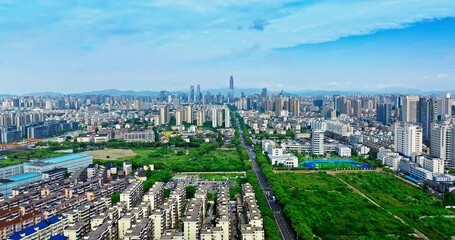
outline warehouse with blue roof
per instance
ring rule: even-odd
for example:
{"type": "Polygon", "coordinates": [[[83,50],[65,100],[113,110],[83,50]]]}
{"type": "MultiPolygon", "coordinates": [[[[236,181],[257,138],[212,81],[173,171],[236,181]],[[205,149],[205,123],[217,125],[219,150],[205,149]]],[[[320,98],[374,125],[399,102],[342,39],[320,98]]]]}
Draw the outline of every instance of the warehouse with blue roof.
{"type": "Polygon", "coordinates": [[[14,188],[24,186],[28,184],[37,182],[43,180],[43,173],[59,168],[63,168],[67,169],[67,172],[72,172],[80,168],[85,168],[93,163],[93,157],[91,154],[81,153],[71,154],[45,159],[33,160],[16,165],[0,169],[0,193],[5,196],[9,196],[14,188]]]}

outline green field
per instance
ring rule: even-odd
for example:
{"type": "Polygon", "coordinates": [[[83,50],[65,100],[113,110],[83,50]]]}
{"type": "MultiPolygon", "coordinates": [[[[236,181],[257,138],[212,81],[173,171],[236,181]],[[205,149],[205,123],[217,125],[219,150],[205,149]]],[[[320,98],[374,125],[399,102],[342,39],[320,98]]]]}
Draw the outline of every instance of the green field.
{"type": "Polygon", "coordinates": [[[16,159],[1,159],[0,162],[0,167],[5,167],[11,165],[19,164],[23,161],[16,159]]]}
{"type": "Polygon", "coordinates": [[[449,215],[453,215],[454,213],[444,208],[442,200],[436,199],[422,190],[413,186],[407,184],[389,174],[374,172],[361,172],[363,173],[337,174],[337,175],[358,189],[385,208],[400,217],[407,223],[421,232],[431,239],[447,239],[455,235],[455,223],[454,219],[447,219],[436,216],[449,215]],[[431,218],[420,218],[424,216],[431,216],[431,218]]]}
{"type": "Polygon", "coordinates": [[[406,238],[410,238],[411,229],[403,224],[381,208],[377,207],[363,197],[349,189],[346,185],[334,177],[322,172],[304,174],[284,173],[275,175],[277,181],[280,185],[275,184],[274,189],[278,199],[284,204],[284,212],[290,219],[292,225],[303,239],[311,238],[313,234],[323,239],[381,239],[388,238],[393,239],[399,237],[406,238]]]}
{"type": "Polygon", "coordinates": [[[9,154],[7,155],[8,159],[4,159],[0,160],[0,167],[5,167],[10,165],[19,164],[25,161],[31,160],[34,159],[42,159],[60,156],[66,154],[64,153],[58,153],[53,150],[47,148],[43,148],[41,149],[29,150],[21,152],[9,154]]]}
{"type": "MultiPolygon", "coordinates": [[[[156,169],[167,170],[177,172],[191,172],[228,171],[243,171],[244,167],[237,151],[235,150],[224,150],[216,149],[216,147],[211,148],[202,146],[198,148],[185,149],[173,148],[147,148],[131,149],[138,155],[131,157],[120,158],[123,160],[127,160],[131,161],[134,167],[141,167],[148,164],[154,164],[156,169]]],[[[97,162],[103,163],[109,161],[97,160],[97,162]]],[[[117,160],[115,164],[121,164],[122,161],[117,160]]]]}

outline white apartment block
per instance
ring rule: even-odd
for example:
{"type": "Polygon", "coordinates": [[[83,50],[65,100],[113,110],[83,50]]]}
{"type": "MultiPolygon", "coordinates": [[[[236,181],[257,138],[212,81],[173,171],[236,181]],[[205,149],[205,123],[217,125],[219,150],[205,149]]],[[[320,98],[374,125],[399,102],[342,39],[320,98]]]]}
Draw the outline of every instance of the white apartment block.
{"type": "Polygon", "coordinates": [[[324,155],[324,131],[320,130],[312,130],[311,139],[312,153],[316,155],[324,155]]]}
{"type": "Polygon", "coordinates": [[[339,156],[342,157],[351,157],[351,148],[347,146],[343,145],[337,145],[336,147],[336,151],[339,156]]]}
{"type": "Polygon", "coordinates": [[[413,124],[402,122],[398,122],[394,124],[394,146],[396,151],[403,155],[408,157],[412,155],[422,155],[422,142],[423,140],[422,129],[420,126],[413,124]]]}

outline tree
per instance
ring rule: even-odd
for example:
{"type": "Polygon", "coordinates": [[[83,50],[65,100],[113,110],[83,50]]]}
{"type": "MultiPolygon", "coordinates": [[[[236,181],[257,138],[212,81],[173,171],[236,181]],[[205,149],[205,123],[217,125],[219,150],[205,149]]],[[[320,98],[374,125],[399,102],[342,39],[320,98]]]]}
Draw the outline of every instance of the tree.
{"type": "Polygon", "coordinates": [[[186,199],[190,199],[194,197],[196,192],[196,187],[192,186],[187,186],[186,189],[186,199]]]}
{"type": "Polygon", "coordinates": [[[114,192],[111,197],[111,201],[112,205],[116,204],[116,203],[120,202],[120,193],[118,192],[114,192]]]}

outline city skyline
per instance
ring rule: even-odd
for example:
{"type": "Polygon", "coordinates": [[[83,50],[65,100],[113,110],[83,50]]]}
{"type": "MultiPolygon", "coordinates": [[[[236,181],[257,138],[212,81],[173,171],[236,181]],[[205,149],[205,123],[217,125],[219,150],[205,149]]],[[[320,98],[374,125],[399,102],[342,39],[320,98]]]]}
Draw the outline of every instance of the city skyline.
{"type": "Polygon", "coordinates": [[[142,90],[187,90],[189,85],[201,85],[202,89],[227,88],[230,74],[235,76],[236,88],[267,88],[272,91],[287,90],[349,90],[364,91],[411,88],[429,91],[455,89],[453,64],[455,60],[455,50],[453,44],[455,40],[455,3],[450,1],[397,1],[329,2],[261,1],[260,8],[257,0],[241,1],[218,1],[202,2],[188,0],[169,3],[164,1],[108,2],[80,1],[71,4],[46,1],[31,1],[28,5],[2,0],[0,4],[0,76],[2,82],[1,94],[19,94],[48,91],[65,93],[84,92],[103,89],[142,90]]]}

